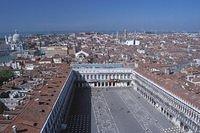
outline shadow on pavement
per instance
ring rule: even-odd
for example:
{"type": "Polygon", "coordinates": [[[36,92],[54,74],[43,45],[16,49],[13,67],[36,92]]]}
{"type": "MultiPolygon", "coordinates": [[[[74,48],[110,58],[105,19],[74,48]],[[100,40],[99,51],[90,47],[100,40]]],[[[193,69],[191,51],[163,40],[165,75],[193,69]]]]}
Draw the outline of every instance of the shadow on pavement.
{"type": "MultiPolygon", "coordinates": [[[[75,90],[73,99],[71,105],[69,113],[67,117],[66,124],[67,122],[67,127],[66,131],[61,132],[64,133],[91,133],[91,87],[76,87],[75,90]]],[[[84,82],[85,83],[89,86],[88,83],[84,82]]]]}

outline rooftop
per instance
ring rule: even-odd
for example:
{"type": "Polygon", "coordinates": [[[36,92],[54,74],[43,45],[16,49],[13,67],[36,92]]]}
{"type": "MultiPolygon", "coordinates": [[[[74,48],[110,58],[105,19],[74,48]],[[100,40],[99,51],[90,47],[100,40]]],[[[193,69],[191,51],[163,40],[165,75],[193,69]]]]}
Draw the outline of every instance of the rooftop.
{"type": "MultiPolygon", "coordinates": [[[[146,70],[142,69],[135,70],[145,77],[151,80],[152,81],[165,89],[169,92],[175,95],[186,102],[192,105],[192,106],[197,108],[200,109],[200,87],[193,84],[186,83],[186,82],[180,79],[177,79],[178,76],[163,75],[157,75],[150,72],[146,70]]],[[[180,78],[181,76],[181,75],[179,76],[180,78]]]]}
{"type": "MultiPolygon", "coordinates": [[[[44,80],[47,81],[43,85],[36,88],[31,92],[29,94],[26,98],[25,102],[19,110],[17,109],[13,111],[9,112],[7,112],[8,115],[12,113],[13,112],[17,112],[13,119],[12,117],[12,120],[8,120],[8,122],[4,127],[0,128],[2,132],[3,131],[7,133],[12,132],[12,126],[16,124],[17,130],[17,131],[28,132],[38,132],[40,131],[48,116],[62,88],[67,78],[70,68],[67,64],[60,64],[62,65],[50,66],[48,71],[52,71],[56,73],[51,76],[52,77],[45,77],[44,80]]],[[[0,121],[1,125],[2,121],[0,121]]]]}

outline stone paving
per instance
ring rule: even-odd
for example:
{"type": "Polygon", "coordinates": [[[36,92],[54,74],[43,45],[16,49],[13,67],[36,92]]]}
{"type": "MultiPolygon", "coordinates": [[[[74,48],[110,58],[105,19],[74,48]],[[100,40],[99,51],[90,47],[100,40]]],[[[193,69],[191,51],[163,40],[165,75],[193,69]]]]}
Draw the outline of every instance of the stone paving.
{"type": "Polygon", "coordinates": [[[169,120],[151,105],[135,91],[130,88],[108,88],[104,89],[100,88],[84,89],[84,88],[78,90],[75,96],[75,100],[74,100],[70,115],[67,122],[68,124],[68,132],[73,133],[133,133],[165,133],[163,132],[172,133],[175,131],[179,131],[169,120]]]}
{"type": "MultiPolygon", "coordinates": [[[[153,116],[152,113],[153,112],[150,112],[148,107],[141,103],[141,101],[139,101],[137,97],[133,95],[133,93],[137,95],[137,94],[138,93],[133,90],[122,90],[124,89],[117,91],[118,94],[127,106],[131,111],[131,112],[136,119],[137,117],[137,119],[140,124],[145,130],[145,132],[153,133],[157,132],[168,133],[180,133],[181,131],[179,127],[173,125],[172,123],[168,122],[168,124],[165,123],[163,118],[158,119],[153,116]],[[160,130],[155,130],[158,129],[160,130]],[[162,121],[162,125],[161,123],[162,121]]],[[[157,111],[158,112],[156,109],[155,112],[157,111]]]]}
{"type": "Polygon", "coordinates": [[[118,130],[115,122],[113,118],[109,108],[102,92],[103,91],[95,90],[92,93],[92,105],[96,120],[97,129],[99,133],[118,133],[118,130]]]}
{"type": "MultiPolygon", "coordinates": [[[[157,110],[152,107],[146,106],[140,101],[139,101],[137,96],[132,94],[134,93],[138,93],[133,90],[129,89],[119,89],[113,90],[115,89],[109,90],[109,88],[107,89],[100,89],[92,90],[92,106],[94,110],[96,122],[98,130],[99,133],[104,132],[111,132],[116,133],[121,131],[117,128],[120,128],[121,125],[116,124],[117,119],[113,118],[114,115],[116,115],[114,111],[109,111],[113,109],[108,105],[107,100],[112,99],[115,99],[115,102],[116,100],[116,103],[111,103],[114,104],[123,110],[125,106],[128,109],[126,113],[130,113],[135,121],[137,121],[144,131],[146,133],[159,133],[165,131],[169,131],[169,133],[171,129],[176,129],[171,122],[169,122],[163,115],[163,117],[159,119],[153,116],[150,110],[150,107],[152,111],[153,110],[155,115],[162,115],[157,110]],[[121,106],[117,104],[118,100],[123,101],[124,105],[124,107],[119,107],[121,106]],[[115,98],[114,95],[115,93],[118,97],[118,99],[116,99],[115,98]]],[[[137,125],[133,125],[133,128],[135,128],[134,126],[138,126],[137,125]]]]}
{"type": "Polygon", "coordinates": [[[69,125],[68,123],[68,128],[69,128],[68,132],[73,133],[87,133],[91,132],[89,131],[90,119],[89,121],[90,117],[87,115],[71,115],[68,121],[69,125]]]}
{"type": "Polygon", "coordinates": [[[126,105],[130,110],[132,114],[137,120],[140,124],[145,130],[146,133],[158,132],[162,130],[162,126],[158,123],[158,121],[154,119],[151,115],[141,104],[142,103],[137,102],[136,103],[137,99],[131,95],[129,91],[125,90],[121,90],[117,92],[118,94],[126,105]]]}

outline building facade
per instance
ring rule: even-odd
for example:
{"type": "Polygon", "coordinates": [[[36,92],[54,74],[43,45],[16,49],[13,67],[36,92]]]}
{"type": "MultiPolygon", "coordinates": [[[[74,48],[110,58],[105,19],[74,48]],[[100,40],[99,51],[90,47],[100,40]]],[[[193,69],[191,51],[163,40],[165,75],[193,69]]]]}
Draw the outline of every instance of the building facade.
{"type": "Polygon", "coordinates": [[[57,98],[56,102],[55,102],[51,112],[50,112],[46,121],[43,126],[43,127],[40,132],[41,133],[53,133],[60,132],[64,126],[65,126],[63,122],[64,122],[67,116],[70,106],[71,102],[73,98],[74,89],[73,88],[75,80],[76,79],[74,71],[71,71],[64,85],[63,86],[59,95],[57,98]]]}

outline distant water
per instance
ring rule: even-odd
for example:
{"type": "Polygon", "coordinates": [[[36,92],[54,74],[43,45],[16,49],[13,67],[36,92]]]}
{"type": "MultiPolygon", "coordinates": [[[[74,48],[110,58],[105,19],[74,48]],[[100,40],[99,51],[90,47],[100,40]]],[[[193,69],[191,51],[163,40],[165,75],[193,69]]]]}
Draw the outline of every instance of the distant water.
{"type": "MultiPolygon", "coordinates": [[[[41,31],[35,32],[37,31],[31,32],[20,32],[19,30],[19,34],[23,36],[32,35],[40,34],[44,35],[51,34],[67,34],[72,33],[87,32],[94,32],[105,33],[109,34],[114,33],[116,33],[116,31],[41,31]]],[[[0,38],[4,38],[6,36],[14,34],[14,32],[0,32],[0,38]]]]}

